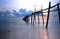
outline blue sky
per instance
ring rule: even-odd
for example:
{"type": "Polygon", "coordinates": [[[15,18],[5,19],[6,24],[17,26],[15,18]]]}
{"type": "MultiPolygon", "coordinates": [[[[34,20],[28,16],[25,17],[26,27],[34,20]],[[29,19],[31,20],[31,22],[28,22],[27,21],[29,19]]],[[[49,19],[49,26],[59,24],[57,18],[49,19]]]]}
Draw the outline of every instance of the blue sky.
{"type": "Polygon", "coordinates": [[[34,10],[34,5],[36,5],[36,8],[39,9],[40,9],[41,4],[43,6],[45,6],[43,8],[49,7],[48,6],[49,1],[53,2],[52,3],[52,5],[54,5],[60,1],[58,0],[0,0],[0,11],[11,10],[16,10],[17,11],[22,8],[25,9],[26,7],[27,11],[31,9],[33,12],[34,10]]]}

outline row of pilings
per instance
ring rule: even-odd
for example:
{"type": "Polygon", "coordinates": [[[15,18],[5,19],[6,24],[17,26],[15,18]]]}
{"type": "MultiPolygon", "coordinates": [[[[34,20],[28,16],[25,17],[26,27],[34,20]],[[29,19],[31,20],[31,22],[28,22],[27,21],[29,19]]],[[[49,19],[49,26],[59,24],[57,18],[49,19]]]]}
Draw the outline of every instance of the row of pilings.
{"type": "Polygon", "coordinates": [[[57,5],[52,6],[51,7],[51,2],[49,2],[49,7],[45,9],[42,9],[42,6],[40,11],[36,11],[31,14],[24,17],[23,19],[28,23],[30,19],[31,20],[31,24],[35,25],[33,24],[36,23],[36,15],[38,18],[38,25],[40,23],[40,19],[39,18],[40,15],[38,14],[42,14],[43,26],[44,24],[44,14],[42,13],[46,13],[42,11],[48,10],[47,13],[48,11],[47,15],[46,28],[48,28],[49,19],[50,13],[51,12],[58,11],[59,22],[60,24],[60,11],[59,7],[60,3],[55,4],[57,5]],[[49,10],[52,8],[56,7],[57,6],[57,9],[55,10],[49,10]],[[28,18],[31,17],[31,19],[28,18]]]}

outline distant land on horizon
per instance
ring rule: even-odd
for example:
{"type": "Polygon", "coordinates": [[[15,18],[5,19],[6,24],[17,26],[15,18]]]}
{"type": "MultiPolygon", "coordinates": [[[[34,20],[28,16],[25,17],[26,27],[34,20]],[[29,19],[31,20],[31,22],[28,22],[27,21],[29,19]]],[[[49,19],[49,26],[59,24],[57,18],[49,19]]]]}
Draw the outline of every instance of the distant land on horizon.
{"type": "MultiPolygon", "coordinates": [[[[25,16],[30,14],[34,11],[29,10],[28,12],[26,9],[21,9],[17,12],[16,10],[9,11],[9,10],[4,11],[0,11],[0,18],[3,17],[16,17],[25,16]]],[[[49,14],[53,16],[58,16],[57,12],[53,12],[52,14],[49,14]]],[[[41,17],[41,14],[40,15],[41,17]]],[[[44,14],[44,16],[45,16],[45,15],[44,14]]]]}
{"type": "Polygon", "coordinates": [[[16,10],[9,11],[9,10],[4,11],[0,11],[0,17],[16,17],[25,16],[31,14],[33,12],[31,10],[27,11],[26,9],[21,9],[17,12],[16,10]]]}

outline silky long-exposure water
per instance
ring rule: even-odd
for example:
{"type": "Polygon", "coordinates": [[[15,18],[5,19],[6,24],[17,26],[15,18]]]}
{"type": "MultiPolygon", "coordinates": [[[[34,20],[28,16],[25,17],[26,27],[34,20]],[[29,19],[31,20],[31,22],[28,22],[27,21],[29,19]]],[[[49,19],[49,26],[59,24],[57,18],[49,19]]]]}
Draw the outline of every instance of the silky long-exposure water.
{"type": "MultiPolygon", "coordinates": [[[[49,24],[48,29],[44,28],[46,27],[42,25],[42,22],[39,23],[41,24],[36,23],[35,25],[31,25],[31,23],[28,24],[28,25],[23,21],[21,17],[19,18],[0,18],[0,39],[60,39],[60,26],[58,20],[58,18],[54,17],[56,18],[52,18],[49,20],[49,24]]],[[[41,20],[40,19],[40,21],[41,21],[41,20]]]]}

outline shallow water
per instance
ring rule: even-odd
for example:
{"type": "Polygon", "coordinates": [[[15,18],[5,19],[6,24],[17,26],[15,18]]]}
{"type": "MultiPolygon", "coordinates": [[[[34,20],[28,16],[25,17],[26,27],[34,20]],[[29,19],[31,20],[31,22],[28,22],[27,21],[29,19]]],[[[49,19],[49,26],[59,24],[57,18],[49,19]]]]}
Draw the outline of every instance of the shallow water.
{"type": "MultiPolygon", "coordinates": [[[[60,26],[58,22],[58,20],[53,21],[55,20],[53,19],[52,18],[49,22],[49,25],[47,31],[45,28],[42,24],[43,23],[37,24],[37,23],[34,25],[30,25],[32,24],[27,25],[22,19],[23,18],[0,18],[0,39],[60,39],[60,26]]],[[[55,17],[55,19],[56,19],[56,18],[55,17]]]]}

